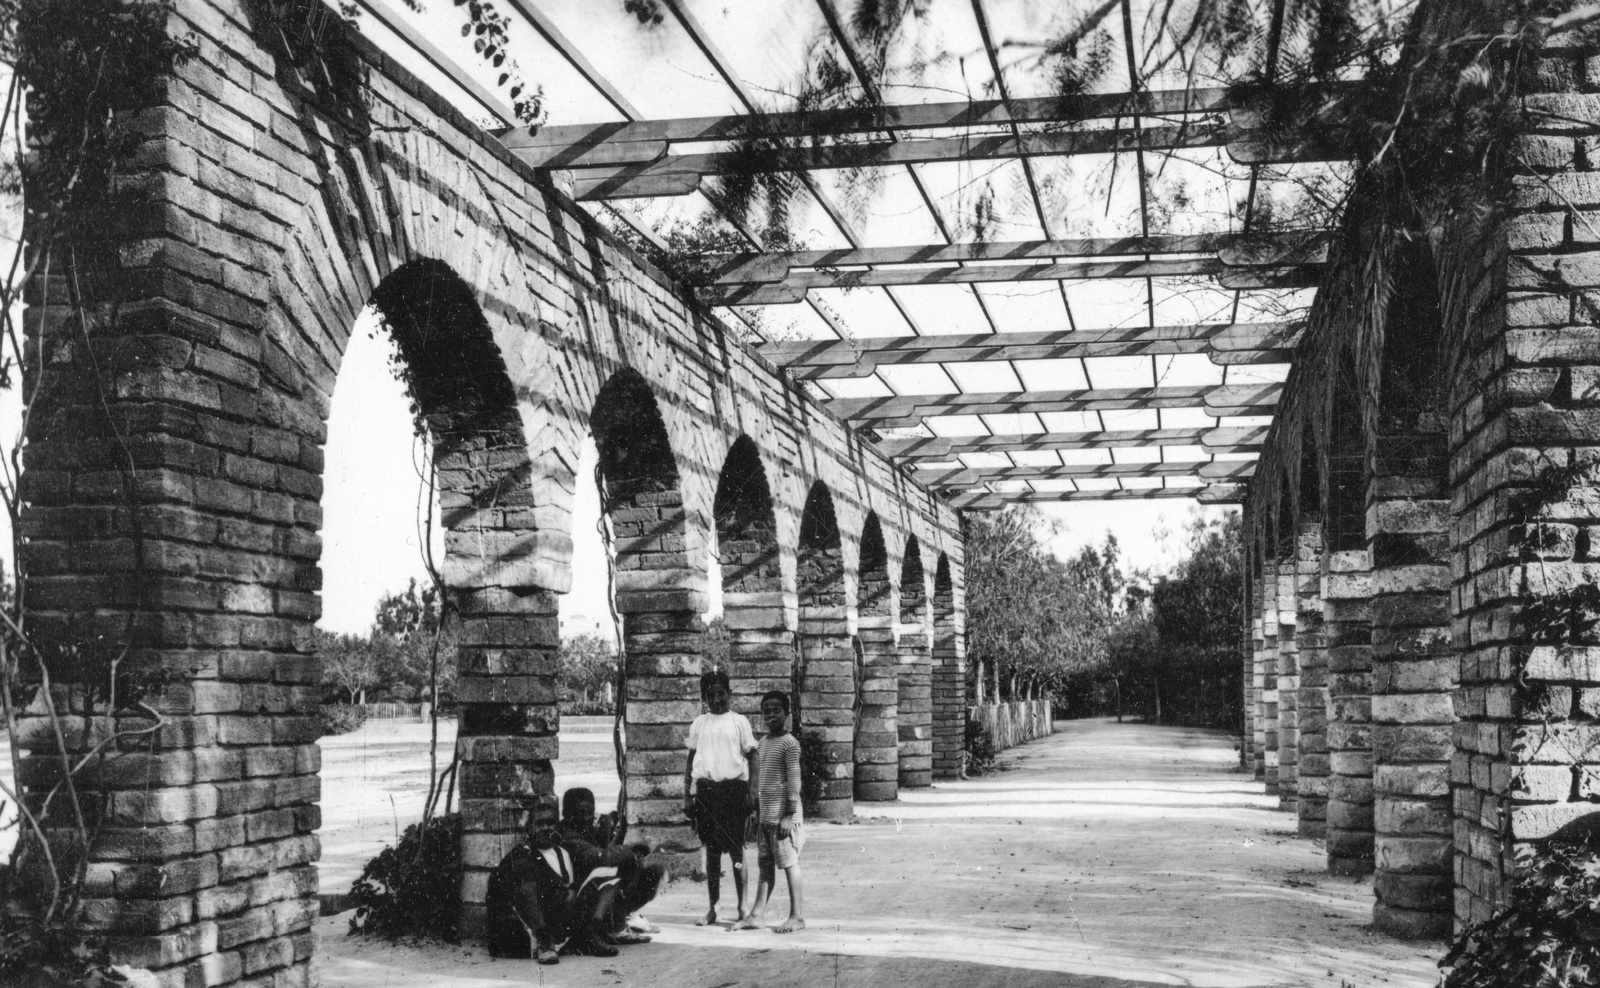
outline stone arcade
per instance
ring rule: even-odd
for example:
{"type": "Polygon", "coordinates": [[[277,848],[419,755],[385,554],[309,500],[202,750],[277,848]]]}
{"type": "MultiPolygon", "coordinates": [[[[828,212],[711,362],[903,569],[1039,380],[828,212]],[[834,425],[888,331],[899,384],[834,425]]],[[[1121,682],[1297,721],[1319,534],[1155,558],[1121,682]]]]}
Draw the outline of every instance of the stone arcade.
{"type": "MultiPolygon", "coordinates": [[[[1600,53],[1551,39],[1534,101],[1560,111],[1524,138],[1513,202],[1486,249],[1470,230],[1437,229],[1393,258],[1406,286],[1381,320],[1349,302],[1361,258],[1255,263],[1190,238],[1038,242],[1016,258],[1139,255],[1133,261],[960,269],[968,279],[1214,276],[1229,289],[1317,285],[1308,323],[1095,330],[750,349],[596,223],[571,197],[670,194],[690,172],[644,176],[655,159],[562,179],[527,159],[549,153],[495,138],[361,37],[335,37],[343,78],[363,80],[360,100],[261,39],[247,0],[179,0],[171,23],[200,48],[136,120],[138,208],[108,224],[115,259],[83,276],[94,287],[86,337],[43,275],[29,293],[30,373],[39,376],[22,484],[29,621],[40,640],[163,676],[148,701],[163,720],[90,771],[105,817],[89,855],[85,920],[115,937],[115,961],[157,969],[164,984],[311,984],[319,790],[313,624],[319,615],[322,443],[340,358],[358,312],[372,304],[396,339],[413,398],[434,442],[447,544],[442,573],[463,619],[459,672],[465,923],[480,922],[486,875],[531,816],[551,816],[558,751],[554,675],[561,595],[570,590],[571,520],[579,445],[594,438],[616,547],[626,661],[628,817],[658,839],[682,837],[680,747],[696,703],[711,534],[718,545],[735,690],[745,714],[763,689],[797,687],[802,723],[825,743],[824,816],[958,774],[966,713],[961,509],[1002,504],[987,481],[1050,479],[1040,468],[919,472],[914,462],[1009,448],[1003,439],[880,438],[871,433],[955,408],[971,414],[1185,407],[1218,417],[1276,412],[1271,430],[1186,428],[1041,436],[1014,449],[1079,449],[1186,443],[1261,457],[1249,462],[1058,468],[1058,477],[1248,481],[1244,763],[1326,849],[1331,872],[1374,875],[1378,929],[1431,937],[1485,916],[1501,900],[1518,848],[1600,807],[1600,646],[1579,590],[1599,577],[1600,333],[1592,316],[1600,190],[1590,169],[1600,114],[1600,53]],[[1218,365],[1296,360],[1286,384],[814,400],[796,379],[871,371],[874,363],[1125,354],[1208,353],[1218,365]]],[[[88,711],[67,681],[69,737],[85,748],[119,730],[156,724],[145,710],[88,711]]],[[[804,275],[729,280],[743,304],[783,303],[834,277],[813,257],[804,275]]],[[[52,725],[24,719],[24,787],[51,784],[52,725]]],[[[1226,93],[1202,105],[1143,92],[1143,113],[1227,113],[1226,93]]],[[[973,245],[941,244],[921,259],[953,264],[985,259],[973,245]]],[[[912,253],[880,247],[834,263],[904,265],[912,253]]],[[[1112,496],[1190,496],[1201,488],[1117,488],[1112,496]]],[[[884,286],[920,276],[881,266],[861,278],[884,286]]],[[[1093,488],[1016,497],[1036,501],[1101,496],[1093,488]]],[[[1196,132],[1171,127],[1136,139],[1182,141],[1196,132]]],[[[951,155],[909,139],[894,154],[951,155]]],[[[1020,100],[999,121],[1046,110],[1020,100]]]]}

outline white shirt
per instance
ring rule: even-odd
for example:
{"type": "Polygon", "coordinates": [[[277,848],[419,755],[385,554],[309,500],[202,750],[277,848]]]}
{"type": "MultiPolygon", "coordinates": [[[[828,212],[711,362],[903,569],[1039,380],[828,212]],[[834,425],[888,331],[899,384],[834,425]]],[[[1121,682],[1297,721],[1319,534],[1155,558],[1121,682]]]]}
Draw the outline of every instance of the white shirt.
{"type": "Polygon", "coordinates": [[[748,781],[749,775],[746,755],[758,747],[748,717],[730,711],[719,715],[707,713],[699,715],[690,726],[686,747],[695,752],[691,779],[707,779],[721,781],[736,779],[748,781]]]}

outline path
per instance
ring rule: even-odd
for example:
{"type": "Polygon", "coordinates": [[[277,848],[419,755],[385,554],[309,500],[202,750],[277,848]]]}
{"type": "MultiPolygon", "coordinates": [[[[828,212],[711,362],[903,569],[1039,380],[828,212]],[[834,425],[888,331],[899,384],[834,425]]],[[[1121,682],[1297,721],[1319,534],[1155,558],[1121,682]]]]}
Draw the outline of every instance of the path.
{"type": "Polygon", "coordinates": [[[1321,847],[1293,836],[1294,819],[1237,770],[1230,738],[1219,733],[1097,721],[1058,723],[1059,734],[1001,756],[1008,770],[976,781],[942,783],[893,803],[862,807],[854,825],[812,825],[804,855],[809,931],[786,938],[769,932],[733,933],[690,925],[704,905],[703,884],[677,882],[647,911],[664,929],[654,945],[627,948],[616,960],[569,958],[553,969],[488,958],[480,949],[399,947],[343,936],[345,916],[322,920],[321,964],[324,988],[477,987],[499,985],[751,988],[822,985],[868,988],[934,988],[938,986],[1124,988],[1154,984],[1427,988],[1435,983],[1439,944],[1407,945],[1369,932],[1371,884],[1325,875],[1321,847]]]}

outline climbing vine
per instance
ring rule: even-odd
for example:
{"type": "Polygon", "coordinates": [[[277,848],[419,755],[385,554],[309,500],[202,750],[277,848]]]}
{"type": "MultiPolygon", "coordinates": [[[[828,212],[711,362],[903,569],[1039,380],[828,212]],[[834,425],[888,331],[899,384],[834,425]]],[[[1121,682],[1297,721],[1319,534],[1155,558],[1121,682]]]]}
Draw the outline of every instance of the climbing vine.
{"type": "MultiPolygon", "coordinates": [[[[24,287],[37,322],[30,328],[48,363],[71,362],[80,374],[76,399],[105,414],[108,384],[96,360],[97,335],[115,317],[114,304],[95,273],[109,268],[120,218],[147,200],[135,163],[146,139],[136,112],[160,100],[172,68],[195,53],[193,42],[168,32],[171,4],[165,0],[15,0],[0,4],[0,60],[10,71],[0,116],[0,196],[23,198],[26,250],[18,238],[0,285],[0,387],[19,389],[23,424],[0,468],[0,494],[12,524],[12,579],[0,604],[0,701],[15,778],[21,779],[22,753],[30,750],[34,782],[27,799],[0,781],[0,806],[14,811],[15,847],[0,873],[0,984],[104,984],[121,980],[106,965],[105,941],[79,928],[89,845],[101,826],[105,799],[95,775],[109,751],[141,748],[166,722],[152,702],[167,686],[168,674],[129,659],[130,634],[141,600],[133,597],[121,633],[37,636],[28,612],[29,590],[18,518],[24,494],[18,486],[30,417],[42,408],[39,360],[19,377],[25,346],[19,318],[24,287]],[[94,733],[67,731],[68,716],[107,727],[94,733]]],[[[133,457],[114,420],[103,422],[123,496],[131,502],[135,482],[133,457]]],[[[142,567],[143,540],[134,511],[127,511],[135,568],[142,567]]]]}

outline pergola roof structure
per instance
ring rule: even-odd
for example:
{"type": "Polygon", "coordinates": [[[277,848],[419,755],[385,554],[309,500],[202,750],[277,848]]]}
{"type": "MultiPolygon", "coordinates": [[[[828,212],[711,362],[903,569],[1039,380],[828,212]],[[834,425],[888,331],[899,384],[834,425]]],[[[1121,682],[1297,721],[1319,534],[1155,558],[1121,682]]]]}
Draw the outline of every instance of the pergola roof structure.
{"type": "MultiPolygon", "coordinates": [[[[1342,181],[1337,148],[1275,145],[1220,86],[1201,86],[1170,68],[1142,71],[1140,54],[1167,46],[1149,0],[1054,5],[1028,0],[943,0],[890,53],[892,83],[879,93],[834,0],[777,0],[756,4],[660,0],[661,22],[644,26],[620,4],[580,0],[502,0],[514,61],[542,90],[548,121],[535,129],[517,125],[496,73],[460,34],[461,15],[393,0],[360,0],[359,26],[533,166],[555,170],[580,201],[659,245],[663,231],[710,217],[751,244],[748,252],[712,258],[698,298],[751,335],[761,354],[811,386],[833,413],[864,430],[917,479],[947,494],[958,507],[987,509],[1014,502],[1176,497],[1225,502],[1239,497],[1270,424],[1323,262],[1331,215],[1303,230],[1253,231],[1257,211],[1309,184],[1342,181]],[[1080,95],[1057,97],[1026,44],[1091,8],[1118,42],[1119,66],[1080,95]],[[784,172],[797,183],[796,227],[808,250],[761,251],[755,221],[738,222],[718,210],[724,176],[755,171],[784,172]],[[820,49],[833,52],[877,102],[867,108],[798,112],[786,98],[820,49]],[[776,139],[753,151],[737,142],[752,131],[776,139]]],[[[1280,21],[1271,20],[1269,69],[1277,57],[1280,21]]],[[[1283,5],[1261,0],[1269,18],[1283,5]]]]}

